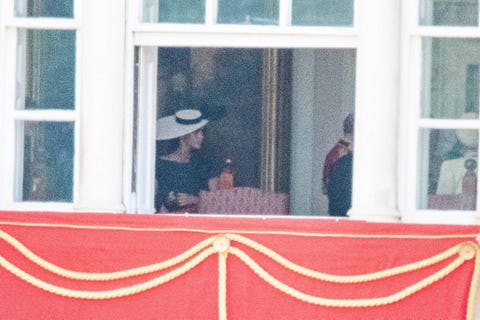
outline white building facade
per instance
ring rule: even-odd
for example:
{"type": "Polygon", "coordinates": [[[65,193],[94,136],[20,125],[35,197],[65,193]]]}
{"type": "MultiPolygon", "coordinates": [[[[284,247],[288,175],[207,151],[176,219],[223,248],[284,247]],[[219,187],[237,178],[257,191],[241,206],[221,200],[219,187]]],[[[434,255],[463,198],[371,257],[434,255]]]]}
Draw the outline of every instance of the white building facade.
{"type": "MultiPolygon", "coordinates": [[[[480,12],[478,0],[410,0],[330,1],[271,0],[260,4],[253,1],[206,0],[202,1],[119,0],[49,1],[7,0],[0,3],[0,152],[0,210],[82,212],[153,213],[154,206],[155,120],[169,109],[163,102],[182,80],[177,71],[172,71],[168,60],[182,52],[188,52],[188,82],[193,92],[209,92],[210,99],[228,104],[231,113],[246,108],[236,99],[226,100],[222,92],[231,93],[233,87],[249,88],[247,81],[216,90],[208,89],[210,79],[227,79],[232,71],[246,69],[242,63],[236,70],[232,65],[236,56],[248,62],[259,56],[261,69],[251,67],[252,74],[259,74],[258,105],[259,121],[257,137],[259,153],[253,169],[251,184],[269,190],[289,190],[292,215],[326,216],[326,198],[321,192],[321,168],[325,154],[341,133],[341,122],[345,114],[355,111],[355,147],[351,218],[378,221],[475,224],[479,222],[477,192],[469,193],[461,188],[465,171],[464,160],[475,159],[478,152],[479,118],[480,12]],[[461,177],[443,169],[444,162],[461,159],[461,177]],[[209,64],[218,65],[221,56],[226,70],[209,68],[209,64]],[[455,180],[451,191],[438,191],[451,180],[455,180]],[[462,144],[459,132],[467,136],[470,142],[462,144]],[[287,165],[278,160],[285,154],[289,155],[287,165]],[[287,135],[289,144],[278,144],[287,135]]],[[[248,132],[244,124],[233,130],[248,132]]],[[[249,93],[236,92],[244,99],[249,93]]]]}

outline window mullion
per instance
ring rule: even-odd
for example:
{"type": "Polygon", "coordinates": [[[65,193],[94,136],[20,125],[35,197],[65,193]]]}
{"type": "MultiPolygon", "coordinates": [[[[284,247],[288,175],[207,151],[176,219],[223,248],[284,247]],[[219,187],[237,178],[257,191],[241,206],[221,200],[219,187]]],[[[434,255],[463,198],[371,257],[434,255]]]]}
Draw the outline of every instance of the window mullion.
{"type": "Polygon", "coordinates": [[[17,36],[17,30],[14,28],[4,30],[5,39],[4,43],[7,50],[4,50],[5,59],[4,60],[4,72],[0,82],[4,82],[3,89],[3,93],[5,108],[0,108],[3,124],[3,149],[2,151],[4,155],[11,155],[2,157],[3,161],[2,166],[2,184],[0,188],[4,191],[0,193],[0,203],[7,205],[13,203],[13,192],[15,160],[15,145],[13,137],[15,136],[15,123],[13,116],[15,101],[15,92],[16,56],[15,52],[17,36]]]}
{"type": "Polygon", "coordinates": [[[205,24],[208,25],[215,25],[217,21],[218,7],[218,0],[206,0],[205,15],[205,24]]]}
{"type": "Polygon", "coordinates": [[[71,121],[75,121],[77,117],[75,110],[54,110],[48,109],[50,110],[15,110],[13,113],[13,120],[32,121],[65,121],[69,122],[71,121]]]}
{"type": "Polygon", "coordinates": [[[280,0],[279,5],[279,26],[282,27],[286,27],[291,25],[292,15],[292,0],[280,0]]]}
{"type": "Polygon", "coordinates": [[[478,130],[480,127],[480,120],[475,120],[453,119],[439,119],[423,118],[418,120],[418,124],[420,128],[424,128],[447,129],[473,129],[478,130]]]}
{"type": "Polygon", "coordinates": [[[11,18],[6,21],[6,26],[9,27],[21,28],[34,29],[45,29],[68,30],[74,30],[79,27],[79,23],[76,19],[60,18],[25,18],[11,18]]]}
{"type": "Polygon", "coordinates": [[[418,26],[413,30],[413,34],[425,37],[437,37],[460,38],[480,38],[480,27],[475,27],[443,26],[418,26]]]}

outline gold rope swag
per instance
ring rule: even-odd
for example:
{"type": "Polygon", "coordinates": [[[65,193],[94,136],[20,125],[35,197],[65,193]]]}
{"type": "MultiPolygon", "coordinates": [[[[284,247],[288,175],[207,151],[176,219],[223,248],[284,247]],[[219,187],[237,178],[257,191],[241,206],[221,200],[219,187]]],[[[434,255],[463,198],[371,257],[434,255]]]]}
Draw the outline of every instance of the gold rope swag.
{"type": "Polygon", "coordinates": [[[105,281],[128,278],[151,273],[169,268],[175,267],[171,271],[147,281],[138,284],[112,290],[96,291],[73,290],[53,285],[41,280],[19,268],[0,255],[0,265],[14,275],[36,287],[51,293],[71,298],[84,299],[110,299],[123,297],[136,294],[154,288],[183,275],[209,257],[214,254],[218,254],[218,315],[220,320],[227,320],[227,273],[226,268],[229,254],[235,255],[263,280],[273,287],[286,294],[306,303],[330,307],[342,307],[346,308],[361,307],[371,307],[390,304],[401,300],[431,285],[437,281],[447,276],[468,260],[475,258],[475,266],[468,299],[467,319],[472,319],[474,302],[479,277],[480,249],[476,243],[469,241],[465,241],[431,257],[401,266],[366,274],[345,276],[323,273],[295,264],[272,250],[244,236],[228,233],[210,237],[200,242],[184,252],[170,259],[158,263],[120,271],[105,273],[88,273],[69,270],[55,265],[38,256],[19,241],[4,231],[0,230],[0,238],[6,242],[28,259],[46,270],[66,278],[87,281],[105,281]],[[448,265],[419,281],[389,296],[364,299],[328,299],[307,294],[285,284],[271,275],[242,250],[232,245],[233,242],[238,242],[263,254],[288,270],[309,278],[336,283],[358,283],[382,279],[418,270],[435,264],[457,255],[448,265]]]}

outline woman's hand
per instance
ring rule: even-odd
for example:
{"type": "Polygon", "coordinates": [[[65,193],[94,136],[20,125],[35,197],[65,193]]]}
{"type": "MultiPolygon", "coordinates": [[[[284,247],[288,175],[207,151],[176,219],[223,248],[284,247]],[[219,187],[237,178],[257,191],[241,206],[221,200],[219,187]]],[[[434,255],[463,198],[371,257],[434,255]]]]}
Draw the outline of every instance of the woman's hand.
{"type": "Polygon", "coordinates": [[[219,190],[219,177],[213,177],[208,180],[208,185],[209,191],[212,191],[219,190]]]}
{"type": "Polygon", "coordinates": [[[177,193],[177,202],[180,207],[188,206],[190,205],[194,205],[198,204],[199,200],[199,198],[200,197],[189,194],[183,193],[177,193]]]}

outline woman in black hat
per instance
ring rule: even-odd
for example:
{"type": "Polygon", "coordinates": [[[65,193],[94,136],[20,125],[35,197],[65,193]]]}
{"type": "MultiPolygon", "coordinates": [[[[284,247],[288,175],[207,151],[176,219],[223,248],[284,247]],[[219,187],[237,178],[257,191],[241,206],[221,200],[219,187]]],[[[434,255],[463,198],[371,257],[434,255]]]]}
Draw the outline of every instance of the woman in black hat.
{"type": "Polygon", "coordinates": [[[191,109],[177,111],[174,115],[161,118],[157,121],[157,140],[162,141],[170,141],[174,146],[170,152],[158,158],[156,164],[156,195],[155,204],[157,212],[196,212],[196,207],[198,203],[198,196],[201,190],[208,190],[208,184],[211,177],[209,167],[207,163],[196,151],[202,148],[204,137],[203,127],[208,123],[207,119],[203,118],[201,111],[191,109]]]}

